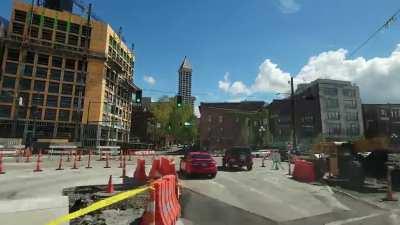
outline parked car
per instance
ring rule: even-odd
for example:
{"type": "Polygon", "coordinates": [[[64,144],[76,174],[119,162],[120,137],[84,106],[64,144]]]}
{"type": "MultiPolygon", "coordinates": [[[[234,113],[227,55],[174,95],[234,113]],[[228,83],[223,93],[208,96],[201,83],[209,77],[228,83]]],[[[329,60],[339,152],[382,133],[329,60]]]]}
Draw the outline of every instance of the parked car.
{"type": "Polygon", "coordinates": [[[246,167],[249,171],[252,169],[253,165],[253,157],[251,153],[251,149],[247,147],[233,147],[225,152],[225,154],[223,158],[223,166],[224,168],[228,168],[239,167],[239,168],[246,167]]]}
{"type": "Polygon", "coordinates": [[[217,172],[217,164],[216,162],[208,152],[199,152],[191,151],[193,152],[188,152],[185,156],[181,158],[180,165],[180,174],[186,177],[189,177],[194,174],[208,175],[210,178],[214,178],[216,176],[217,172]]]}

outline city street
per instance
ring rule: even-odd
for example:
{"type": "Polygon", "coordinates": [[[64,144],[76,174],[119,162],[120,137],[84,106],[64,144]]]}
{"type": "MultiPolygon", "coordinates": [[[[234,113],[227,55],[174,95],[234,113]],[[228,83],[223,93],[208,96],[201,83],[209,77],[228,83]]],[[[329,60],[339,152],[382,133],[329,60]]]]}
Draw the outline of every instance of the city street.
{"type": "MultiPolygon", "coordinates": [[[[310,225],[325,224],[329,225],[354,224],[399,224],[399,210],[384,210],[356,200],[344,195],[335,193],[327,186],[322,185],[301,183],[291,179],[287,175],[287,164],[283,163],[284,170],[271,170],[270,161],[266,161],[266,167],[261,167],[260,159],[255,159],[254,167],[252,171],[239,170],[235,171],[219,171],[215,179],[197,177],[181,180],[183,191],[181,200],[182,208],[182,223],[187,225],[194,224],[276,224],[295,225],[306,224],[310,225]]],[[[78,170],[71,170],[73,162],[64,162],[64,170],[56,171],[58,161],[56,156],[51,160],[44,156],[43,172],[34,173],[35,161],[17,163],[11,158],[7,159],[5,164],[6,174],[0,175],[0,219],[3,224],[11,225],[18,224],[44,224],[57,217],[68,213],[68,198],[62,195],[62,190],[69,187],[99,184],[103,185],[107,183],[109,175],[113,175],[113,180],[115,184],[121,183],[119,161],[111,161],[112,168],[104,169],[105,161],[92,161],[92,169],[86,169],[87,156],[83,157],[78,170]]],[[[131,177],[135,168],[136,157],[132,157],[132,161],[127,161],[127,174],[131,177]]],[[[151,157],[146,157],[147,164],[146,171],[150,169],[151,157]]],[[[179,158],[175,156],[176,166],[178,167],[179,158]]],[[[215,157],[220,165],[221,158],[215,157]]]]}
{"type": "Polygon", "coordinates": [[[200,178],[195,178],[182,181],[183,186],[191,191],[184,192],[183,199],[183,216],[194,224],[242,224],[246,218],[250,224],[285,224],[289,225],[306,224],[327,224],[331,225],[350,224],[390,224],[399,224],[398,211],[386,211],[333,192],[328,186],[324,186],[301,183],[290,179],[286,176],[287,170],[287,163],[283,164],[285,170],[270,170],[271,164],[268,160],[265,168],[260,167],[260,160],[256,158],[254,169],[250,171],[220,171],[215,179],[211,180],[200,178]],[[225,213],[220,214],[221,210],[225,213]]]}

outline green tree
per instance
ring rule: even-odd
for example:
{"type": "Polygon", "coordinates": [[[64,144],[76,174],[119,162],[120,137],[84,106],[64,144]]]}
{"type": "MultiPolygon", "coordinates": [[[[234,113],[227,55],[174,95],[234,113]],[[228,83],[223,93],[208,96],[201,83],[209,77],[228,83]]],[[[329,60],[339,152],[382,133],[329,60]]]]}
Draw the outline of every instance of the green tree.
{"type": "Polygon", "coordinates": [[[165,138],[168,135],[174,137],[177,142],[183,144],[187,144],[191,143],[196,140],[198,134],[197,123],[197,118],[194,116],[192,107],[189,105],[185,105],[179,109],[177,106],[174,98],[169,98],[163,95],[158,102],[152,103],[150,110],[154,116],[154,123],[156,127],[155,131],[156,133],[157,140],[165,138]]]}

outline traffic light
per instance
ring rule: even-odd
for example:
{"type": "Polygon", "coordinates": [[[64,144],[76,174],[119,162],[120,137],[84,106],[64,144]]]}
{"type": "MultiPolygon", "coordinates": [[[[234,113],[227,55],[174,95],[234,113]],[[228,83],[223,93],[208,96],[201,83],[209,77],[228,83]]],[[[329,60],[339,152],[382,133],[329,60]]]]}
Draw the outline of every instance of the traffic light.
{"type": "Polygon", "coordinates": [[[142,101],[142,90],[137,90],[135,94],[135,102],[137,103],[141,103],[142,101]]]}
{"type": "Polygon", "coordinates": [[[182,96],[178,95],[177,97],[176,95],[177,103],[177,107],[180,108],[182,107],[182,96]]]}

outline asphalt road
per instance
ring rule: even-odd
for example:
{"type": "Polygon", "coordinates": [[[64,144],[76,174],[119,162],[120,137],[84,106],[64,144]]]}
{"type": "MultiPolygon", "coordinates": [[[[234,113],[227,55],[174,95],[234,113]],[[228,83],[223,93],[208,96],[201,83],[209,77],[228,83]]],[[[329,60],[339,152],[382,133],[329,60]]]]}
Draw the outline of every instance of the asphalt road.
{"type": "Polygon", "coordinates": [[[267,162],[267,168],[260,167],[260,162],[257,158],[253,171],[219,171],[216,178],[212,180],[200,177],[182,180],[182,184],[186,188],[182,196],[183,216],[185,223],[198,225],[209,224],[230,224],[234,225],[245,224],[273,224],[296,225],[304,224],[309,225],[328,224],[326,225],[359,224],[371,225],[380,224],[400,224],[399,216],[397,211],[387,211],[333,192],[329,187],[301,183],[290,179],[286,176],[287,170],[287,163],[284,170],[275,171],[269,168],[271,162],[267,162]]]}

